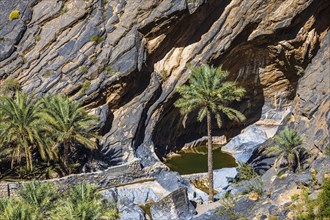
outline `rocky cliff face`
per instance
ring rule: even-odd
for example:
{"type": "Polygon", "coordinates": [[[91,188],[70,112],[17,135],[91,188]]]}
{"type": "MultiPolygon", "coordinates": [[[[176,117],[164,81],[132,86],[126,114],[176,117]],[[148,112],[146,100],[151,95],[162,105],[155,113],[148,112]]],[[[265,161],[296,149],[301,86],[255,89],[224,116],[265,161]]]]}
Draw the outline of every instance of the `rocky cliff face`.
{"type": "Polygon", "coordinates": [[[324,0],[286,0],[282,1],[266,0],[222,0],[193,0],[62,0],[22,0],[18,1],[2,0],[0,4],[0,79],[3,84],[10,78],[16,78],[21,84],[24,91],[41,95],[58,92],[63,93],[83,102],[90,110],[101,116],[99,127],[103,137],[102,143],[103,153],[110,156],[119,151],[122,160],[126,161],[136,157],[144,157],[144,165],[149,165],[158,160],[156,155],[161,156],[189,141],[205,135],[205,126],[188,119],[185,130],[182,125],[183,119],[173,105],[177,97],[175,87],[185,83],[190,73],[187,64],[194,65],[201,63],[221,65],[231,73],[230,78],[246,88],[247,94],[243,102],[234,104],[250,119],[244,124],[226,123],[226,127],[215,133],[231,135],[227,130],[237,130],[257,120],[269,110],[292,106],[296,125],[306,136],[306,145],[313,145],[322,152],[329,143],[329,64],[329,26],[330,1],[324,0]],[[8,16],[13,9],[19,9],[21,16],[18,20],[9,21],[8,16]]]}

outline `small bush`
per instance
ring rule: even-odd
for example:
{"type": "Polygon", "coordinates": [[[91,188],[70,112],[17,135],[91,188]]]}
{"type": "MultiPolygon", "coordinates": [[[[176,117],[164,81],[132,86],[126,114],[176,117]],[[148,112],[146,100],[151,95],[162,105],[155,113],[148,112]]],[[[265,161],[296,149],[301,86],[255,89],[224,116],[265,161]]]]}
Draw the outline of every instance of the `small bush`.
{"type": "Polygon", "coordinates": [[[299,199],[299,195],[297,194],[295,194],[291,196],[291,200],[294,202],[298,200],[299,199]]]}
{"type": "Polygon", "coordinates": [[[106,72],[107,70],[108,75],[111,76],[115,75],[116,72],[113,70],[112,69],[110,66],[106,66],[105,69],[106,72]]]}
{"type": "Polygon", "coordinates": [[[329,157],[330,157],[330,145],[326,147],[325,154],[329,157]]]}
{"type": "Polygon", "coordinates": [[[82,87],[80,91],[81,95],[84,95],[86,91],[89,87],[91,85],[91,81],[85,81],[85,82],[82,86],[82,87]]]}
{"type": "Polygon", "coordinates": [[[296,206],[294,209],[299,212],[295,219],[300,220],[321,219],[329,219],[330,217],[330,178],[324,180],[323,185],[322,191],[318,195],[316,200],[310,200],[308,196],[309,194],[309,190],[305,190],[302,194],[303,200],[299,207],[301,208],[299,210],[296,206]]]}
{"type": "Polygon", "coordinates": [[[239,162],[238,173],[237,178],[240,180],[250,180],[258,176],[256,172],[255,171],[252,166],[246,163],[239,162]]]}
{"type": "Polygon", "coordinates": [[[40,39],[40,35],[35,35],[34,37],[36,41],[40,41],[41,37],[40,39]]]}
{"type": "Polygon", "coordinates": [[[234,210],[234,207],[237,201],[238,201],[238,197],[236,196],[235,196],[229,192],[227,192],[225,196],[219,201],[221,207],[217,213],[217,215],[222,215],[226,213],[224,212],[228,212],[229,216],[234,219],[238,219],[237,216],[237,215],[234,210]]]}
{"type": "Polygon", "coordinates": [[[9,78],[5,80],[5,81],[1,83],[0,88],[0,94],[2,94],[7,95],[8,93],[15,92],[17,90],[21,90],[21,86],[18,80],[14,78],[9,78]]]}
{"type": "Polygon", "coordinates": [[[324,219],[326,218],[330,218],[330,178],[324,180],[322,192],[319,195],[317,199],[317,204],[319,204],[319,214],[318,212],[319,217],[324,219]]]}
{"type": "Polygon", "coordinates": [[[80,67],[80,68],[83,73],[87,73],[89,69],[87,66],[84,66],[80,67]]]}
{"type": "Polygon", "coordinates": [[[63,9],[62,7],[61,14],[63,14],[68,12],[68,9],[64,7],[63,9]]]}
{"type": "Polygon", "coordinates": [[[52,75],[50,74],[53,73],[49,70],[47,70],[43,75],[44,77],[48,77],[52,75]]]}
{"type": "Polygon", "coordinates": [[[12,11],[9,15],[9,19],[10,21],[15,20],[20,18],[20,11],[16,9],[12,11]]]}
{"type": "Polygon", "coordinates": [[[103,39],[102,38],[102,37],[98,35],[95,35],[91,37],[90,40],[92,42],[96,42],[97,44],[101,43],[103,39]]]}

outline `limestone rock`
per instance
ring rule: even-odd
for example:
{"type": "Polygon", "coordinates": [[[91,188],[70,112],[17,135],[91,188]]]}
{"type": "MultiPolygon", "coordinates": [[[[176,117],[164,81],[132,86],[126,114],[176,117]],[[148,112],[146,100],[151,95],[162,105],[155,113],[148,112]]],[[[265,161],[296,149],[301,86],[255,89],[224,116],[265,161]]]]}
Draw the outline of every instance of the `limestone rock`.
{"type": "Polygon", "coordinates": [[[195,213],[195,209],[189,201],[186,188],[180,188],[153,205],[152,205],[150,210],[152,215],[152,218],[161,220],[164,219],[191,219],[195,213]]]}

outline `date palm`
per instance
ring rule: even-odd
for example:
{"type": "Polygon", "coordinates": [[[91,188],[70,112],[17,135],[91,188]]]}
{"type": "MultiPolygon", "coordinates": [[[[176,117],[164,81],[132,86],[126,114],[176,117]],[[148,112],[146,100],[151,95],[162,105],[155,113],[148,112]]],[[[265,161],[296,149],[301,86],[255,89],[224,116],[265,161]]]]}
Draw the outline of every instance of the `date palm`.
{"type": "Polygon", "coordinates": [[[97,116],[89,115],[81,105],[79,102],[72,102],[69,98],[58,95],[55,95],[50,97],[44,98],[44,107],[43,116],[47,123],[48,129],[50,131],[52,131],[55,142],[63,146],[63,160],[65,169],[70,173],[69,166],[69,161],[68,157],[71,151],[72,146],[79,144],[89,149],[95,149],[96,145],[95,141],[91,139],[98,137],[95,132],[91,131],[90,129],[97,124],[97,116]]]}
{"type": "Polygon", "coordinates": [[[45,143],[41,136],[44,131],[44,122],[40,114],[40,101],[33,101],[32,97],[27,96],[27,94],[16,92],[15,97],[4,96],[0,98],[0,143],[1,153],[11,155],[11,167],[13,168],[15,162],[20,162],[23,157],[25,158],[27,171],[31,171],[33,168],[32,152],[37,146],[41,156],[44,160],[51,155],[49,151],[44,148],[48,147],[43,143],[45,143]]]}
{"type": "Polygon", "coordinates": [[[76,185],[70,189],[68,197],[60,202],[54,210],[52,214],[51,219],[58,220],[78,220],[101,219],[107,219],[111,220],[114,219],[118,219],[118,213],[115,207],[114,207],[102,200],[102,197],[96,186],[84,183],[76,185]]]}
{"type": "Polygon", "coordinates": [[[275,138],[275,146],[270,147],[265,151],[269,154],[278,154],[278,155],[274,163],[274,167],[276,168],[279,161],[284,158],[286,159],[288,164],[288,168],[290,171],[294,171],[294,166],[296,165],[298,166],[298,170],[300,170],[301,163],[300,162],[301,158],[300,153],[304,151],[304,148],[301,147],[302,142],[302,138],[298,134],[296,130],[285,127],[275,138]]]}
{"type": "Polygon", "coordinates": [[[192,73],[189,79],[189,84],[180,86],[177,90],[181,97],[175,102],[175,106],[179,108],[181,113],[186,116],[194,110],[198,111],[197,119],[201,122],[206,116],[207,118],[208,148],[208,170],[209,192],[209,199],[213,202],[213,169],[212,146],[212,117],[213,115],[219,128],[222,127],[223,120],[222,122],[221,114],[226,115],[230,120],[241,121],[245,120],[245,116],[238,111],[227,106],[234,101],[240,101],[245,94],[245,90],[242,88],[237,86],[235,82],[225,81],[228,75],[228,71],[223,71],[221,67],[217,68],[207,65],[201,65],[203,66],[198,66],[191,69],[192,73]]]}

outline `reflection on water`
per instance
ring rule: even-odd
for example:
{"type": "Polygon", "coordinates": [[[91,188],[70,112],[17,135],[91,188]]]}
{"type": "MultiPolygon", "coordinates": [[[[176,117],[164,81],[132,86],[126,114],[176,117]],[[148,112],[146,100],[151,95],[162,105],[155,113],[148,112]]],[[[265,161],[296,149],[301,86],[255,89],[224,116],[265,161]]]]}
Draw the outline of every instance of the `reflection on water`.
{"type": "MultiPolygon", "coordinates": [[[[207,148],[204,144],[204,146],[200,146],[189,150],[181,151],[176,155],[168,159],[165,163],[171,170],[176,171],[183,175],[183,174],[187,174],[200,173],[207,172],[207,148]]],[[[237,165],[234,157],[227,153],[221,151],[221,146],[214,146],[213,155],[213,169],[218,169],[228,167],[236,167],[237,165]]]]}

